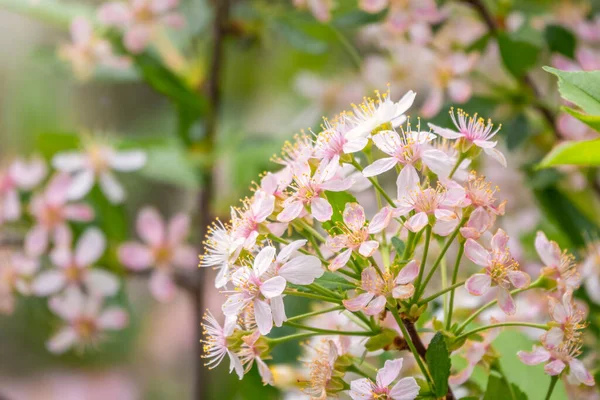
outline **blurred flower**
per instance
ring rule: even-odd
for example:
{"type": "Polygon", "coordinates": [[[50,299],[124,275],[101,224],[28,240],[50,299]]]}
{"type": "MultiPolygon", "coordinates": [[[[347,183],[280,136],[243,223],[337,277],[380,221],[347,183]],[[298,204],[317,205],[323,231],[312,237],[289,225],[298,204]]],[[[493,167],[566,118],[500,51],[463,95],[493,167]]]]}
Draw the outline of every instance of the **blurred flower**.
{"type": "Polygon", "coordinates": [[[600,242],[596,241],[589,244],[587,254],[582,264],[582,270],[583,282],[585,286],[586,292],[592,301],[600,305],[600,242]]]}
{"type": "Polygon", "coordinates": [[[56,154],[51,163],[57,170],[75,174],[67,193],[67,199],[73,200],[82,199],[92,188],[97,179],[103,192],[112,203],[121,203],[126,196],[123,188],[113,175],[112,170],[127,172],[138,170],[144,166],[147,158],[145,153],[139,150],[127,151],[117,151],[111,147],[98,143],[92,143],[86,147],[85,152],[68,152],[56,154]]]}
{"type": "Polygon", "coordinates": [[[364,400],[382,398],[388,398],[394,400],[413,400],[419,395],[420,388],[416,381],[413,377],[406,377],[399,380],[393,387],[389,387],[392,383],[398,377],[403,364],[403,358],[392,360],[387,360],[383,368],[378,371],[375,383],[366,378],[351,381],[350,397],[354,400],[364,400]]]}
{"type": "Polygon", "coordinates": [[[498,286],[498,303],[500,307],[506,314],[511,315],[516,312],[516,308],[509,290],[511,286],[521,289],[526,287],[530,284],[530,279],[529,275],[518,269],[519,265],[511,255],[507,245],[509,238],[503,230],[499,229],[493,237],[491,241],[491,252],[482,247],[482,246],[472,239],[467,239],[465,246],[465,255],[477,265],[485,267],[485,272],[472,275],[466,282],[465,286],[471,295],[480,296],[486,293],[491,287],[493,283],[498,286]]]}
{"type": "Polygon", "coordinates": [[[62,173],[58,173],[52,178],[46,187],[43,193],[37,194],[32,198],[29,206],[30,212],[37,222],[27,234],[25,240],[25,247],[28,248],[31,254],[40,255],[46,251],[51,237],[56,246],[69,246],[71,237],[67,221],[88,222],[94,218],[94,210],[89,206],[83,203],[71,204],[67,204],[67,192],[71,184],[71,179],[69,175],[62,173]]]}
{"type": "Polygon", "coordinates": [[[561,252],[560,248],[556,242],[548,240],[546,236],[542,231],[538,231],[535,241],[535,247],[538,254],[545,266],[542,270],[542,274],[547,276],[557,281],[558,287],[563,291],[570,291],[578,288],[580,284],[580,276],[578,272],[574,257],[566,251],[561,252]]]}
{"type": "Polygon", "coordinates": [[[584,318],[584,312],[577,308],[572,299],[572,293],[568,291],[562,296],[561,302],[553,297],[549,297],[550,307],[550,313],[554,321],[559,326],[554,326],[540,338],[546,349],[552,349],[558,346],[564,341],[575,341],[580,339],[582,332],[586,325],[582,322],[584,318]]]}
{"type": "Polygon", "coordinates": [[[316,353],[309,364],[310,372],[310,380],[308,386],[304,389],[304,393],[314,400],[324,400],[328,398],[331,393],[342,390],[344,386],[337,387],[338,382],[334,379],[341,379],[334,376],[335,363],[338,358],[338,352],[335,343],[331,341],[324,341],[318,349],[316,349],[316,353]]]}
{"type": "Polygon", "coordinates": [[[98,18],[101,23],[118,28],[124,32],[124,36],[123,41],[126,48],[133,53],[142,53],[158,33],[163,27],[180,28],[184,26],[185,20],[182,14],[174,11],[179,4],[179,0],[131,0],[128,2],[116,1],[103,4],[98,11],[98,18]]]}
{"type": "Polygon", "coordinates": [[[63,353],[74,346],[81,347],[97,344],[103,337],[104,331],[122,330],[128,323],[127,313],[120,307],[103,308],[101,298],[91,296],[87,297],[77,288],[71,287],[61,296],[51,298],[49,302],[49,309],[60,317],[66,324],[47,342],[47,346],[50,351],[57,354],[63,353]]]}
{"type": "Polygon", "coordinates": [[[556,121],[557,128],[561,135],[563,137],[568,140],[580,140],[593,139],[598,137],[598,132],[597,132],[586,124],[566,112],[561,112],[556,121]]]}
{"type": "Polygon", "coordinates": [[[119,286],[119,281],[115,275],[103,269],[93,266],[105,252],[106,246],[106,240],[102,232],[96,228],[89,228],[81,235],[73,251],[69,246],[62,246],[54,248],[50,254],[50,259],[55,268],[40,273],[34,280],[32,284],[33,293],[38,296],[46,296],[57,293],[63,289],[77,287],[83,284],[88,294],[95,296],[112,296],[117,293],[119,286]]]}
{"type": "Polygon", "coordinates": [[[0,314],[12,314],[15,301],[14,296],[15,292],[26,296],[31,295],[31,283],[34,276],[40,266],[38,259],[13,250],[9,248],[0,248],[0,314]]]}
{"type": "Polygon", "coordinates": [[[128,242],[121,245],[119,249],[119,260],[127,267],[135,271],[145,270],[154,267],[149,284],[150,290],[155,298],[160,301],[168,301],[172,299],[176,289],[173,277],[174,267],[191,268],[196,264],[197,251],[186,242],[189,231],[190,220],[188,215],[180,213],[171,218],[167,225],[156,209],[152,207],[145,207],[139,212],[136,225],[137,233],[144,243],[134,242],[128,242]]]}
{"type": "MultiPolygon", "coordinates": [[[[457,352],[462,355],[467,361],[467,367],[461,370],[459,373],[451,375],[448,382],[453,385],[462,385],[470,378],[476,365],[481,362],[485,355],[491,350],[493,351],[492,347],[492,343],[497,337],[501,330],[496,328],[482,333],[479,335],[483,336],[483,340],[467,340],[464,346],[457,352]]],[[[492,319],[489,323],[497,323],[492,319]]]]}
{"type": "Polygon", "coordinates": [[[21,214],[21,205],[19,195],[19,190],[30,191],[42,181],[47,173],[47,168],[45,163],[41,158],[34,156],[28,161],[20,158],[11,163],[7,168],[0,171],[0,224],[6,221],[14,221],[20,218],[21,214]]]}
{"type": "Polygon", "coordinates": [[[106,66],[111,68],[122,69],[128,68],[130,64],[130,60],[126,57],[117,56],[114,52],[109,41],[100,37],[94,33],[92,23],[83,17],[75,17],[71,23],[70,28],[72,43],[63,45],[59,48],[59,56],[70,63],[77,78],[83,80],[90,78],[97,66],[106,66]]]}
{"type": "Polygon", "coordinates": [[[321,22],[328,22],[331,18],[331,9],[333,8],[334,4],[333,0],[292,0],[295,7],[303,9],[307,9],[313,14],[315,18],[321,22]]]}

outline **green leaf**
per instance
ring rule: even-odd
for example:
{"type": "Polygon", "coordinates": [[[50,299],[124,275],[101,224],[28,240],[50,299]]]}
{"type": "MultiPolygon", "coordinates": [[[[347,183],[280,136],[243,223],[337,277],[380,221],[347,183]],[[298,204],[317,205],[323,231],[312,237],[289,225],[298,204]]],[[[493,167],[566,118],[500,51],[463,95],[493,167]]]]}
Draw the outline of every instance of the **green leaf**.
{"type": "Polygon", "coordinates": [[[448,390],[448,379],[450,375],[451,360],[444,337],[440,332],[437,332],[430,343],[426,353],[426,359],[435,387],[435,393],[438,398],[446,395],[448,390]]]}
{"type": "Polygon", "coordinates": [[[299,51],[310,54],[317,55],[323,54],[328,50],[329,46],[327,42],[313,35],[308,28],[309,24],[304,24],[293,19],[289,18],[285,18],[280,21],[276,21],[274,24],[274,30],[286,40],[294,48],[299,51]]]}
{"type": "Polygon", "coordinates": [[[61,152],[79,149],[81,146],[81,138],[79,134],[68,132],[48,132],[37,135],[35,139],[37,149],[42,155],[48,159],[52,158],[56,154],[61,152]]]}
{"type": "Polygon", "coordinates": [[[568,113],[593,129],[600,132],[600,115],[590,115],[584,114],[578,111],[566,106],[562,106],[560,109],[568,113]]]}
{"type": "Polygon", "coordinates": [[[351,284],[345,279],[337,274],[333,273],[329,271],[325,271],[325,273],[319,278],[315,280],[315,282],[329,289],[344,289],[346,290],[351,289],[355,289],[356,285],[351,284]]]}
{"type": "Polygon", "coordinates": [[[600,115],[600,71],[592,71],[588,72],[578,71],[577,72],[563,71],[549,67],[543,67],[544,70],[558,76],[558,86],[562,97],[567,100],[575,104],[589,114],[594,115],[600,115]]]}
{"type": "Polygon", "coordinates": [[[384,348],[392,344],[394,340],[398,335],[396,331],[389,329],[384,329],[380,334],[370,337],[368,341],[365,344],[365,348],[369,351],[376,351],[384,348]]]}
{"type": "Polygon", "coordinates": [[[402,255],[405,249],[405,244],[402,240],[397,237],[392,237],[391,242],[395,250],[397,256],[400,255],[402,255]]]}
{"type": "Polygon", "coordinates": [[[549,48],[553,52],[559,53],[572,59],[574,58],[574,52],[577,44],[575,35],[570,30],[558,25],[547,25],[545,29],[544,35],[549,48]]]}
{"type": "Polygon", "coordinates": [[[521,78],[529,69],[535,66],[541,49],[535,45],[529,42],[521,40],[517,40],[502,32],[498,37],[499,48],[503,64],[510,73],[517,78],[521,78]]]}
{"type": "Polygon", "coordinates": [[[526,117],[522,112],[506,124],[500,132],[506,137],[506,143],[509,150],[513,150],[517,148],[523,144],[530,136],[533,132],[529,127],[528,121],[526,117]]]}
{"type": "Polygon", "coordinates": [[[364,25],[371,24],[381,21],[387,14],[388,10],[385,9],[377,13],[368,13],[357,9],[353,9],[353,10],[335,15],[332,24],[340,28],[353,28],[360,27],[364,25]]]}
{"type": "Polygon", "coordinates": [[[513,384],[509,387],[507,382],[503,379],[501,375],[494,371],[490,375],[487,388],[483,400],[528,400],[527,395],[520,390],[519,387],[513,384]]]}
{"type": "Polygon", "coordinates": [[[561,165],[594,166],[600,166],[600,139],[592,139],[594,140],[574,141],[569,141],[563,142],[553,148],[544,158],[539,164],[539,168],[546,168],[561,165]]]}

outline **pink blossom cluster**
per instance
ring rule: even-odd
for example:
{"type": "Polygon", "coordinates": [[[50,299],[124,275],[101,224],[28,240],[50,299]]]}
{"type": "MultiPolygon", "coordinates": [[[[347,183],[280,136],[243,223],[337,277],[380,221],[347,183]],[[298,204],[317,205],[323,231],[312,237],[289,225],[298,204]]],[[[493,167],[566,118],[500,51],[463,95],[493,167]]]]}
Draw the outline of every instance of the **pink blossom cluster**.
{"type": "Polygon", "coordinates": [[[117,173],[140,170],[146,162],[146,153],[138,150],[118,150],[101,140],[87,141],[83,150],[55,153],[50,163],[52,168],[41,158],[17,159],[0,172],[1,180],[0,196],[3,233],[0,266],[0,310],[8,315],[14,311],[16,302],[22,297],[33,296],[48,298],[49,309],[62,321],[61,327],[46,345],[52,353],[62,353],[70,349],[94,345],[106,337],[106,332],[121,330],[127,326],[128,312],[114,299],[123,289],[123,277],[130,273],[152,268],[150,290],[159,301],[169,301],[174,295],[173,277],[176,268],[193,267],[196,263],[196,251],[186,242],[189,231],[189,216],[182,214],[175,215],[167,226],[154,208],[146,207],[138,214],[137,229],[144,244],[135,242],[115,243],[119,239],[108,236],[97,226],[101,218],[107,218],[101,210],[107,207],[119,207],[126,197],[126,191],[117,178],[117,173]],[[98,195],[89,196],[96,184],[108,205],[97,209],[98,195]],[[117,252],[120,263],[114,263],[107,254],[117,252]]]}
{"type": "Polygon", "coordinates": [[[396,101],[388,89],[324,122],[320,131],[297,136],[294,142],[285,144],[281,156],[273,158],[281,169],[263,175],[252,196],[231,209],[231,222],[216,221],[209,231],[199,266],[218,269],[215,285],[227,296],[221,307],[224,325],[210,311],[205,318],[205,355],[208,367],[215,367],[226,358],[241,380],[255,363],[264,383],[303,393],[314,399],[324,399],[346,391],[352,399],[387,398],[411,400],[433,388],[431,380],[420,387],[415,379],[429,375],[420,354],[402,354],[421,339],[407,333],[407,327],[428,323],[459,354],[467,357],[468,367],[449,377],[452,388],[466,384],[476,364],[490,365],[487,357],[497,357],[492,343],[503,326],[512,325],[543,332],[541,347],[519,355],[526,364],[548,362],[547,374],[564,376],[573,382],[593,385],[593,379],[578,357],[583,345],[584,313],[571,296],[581,280],[574,258],[540,232],[534,244],[544,264],[534,282],[511,251],[509,234],[496,227],[497,218],[505,215],[505,201],[498,200],[498,190],[482,175],[466,169],[483,154],[505,166],[506,158],[496,147],[495,136],[499,129],[489,120],[450,110],[455,127],[449,128],[430,124],[430,131],[423,131],[421,120],[415,126],[406,114],[417,94],[410,91],[396,101]],[[305,350],[306,366],[285,371],[298,384],[292,385],[281,377],[281,366],[269,362],[271,349],[280,343],[309,337],[305,350]],[[518,321],[521,292],[539,293],[551,305],[545,323],[518,321]],[[446,280],[439,292],[439,280],[433,280],[440,264],[453,251],[457,259],[452,283],[446,280]],[[307,299],[315,306],[310,313],[290,316],[287,305],[294,297],[307,299]],[[449,294],[451,307],[430,321],[426,309],[449,294]],[[484,311],[497,304],[510,323],[494,319],[486,321],[484,311]],[[367,365],[382,362],[381,352],[388,354],[386,364],[374,375],[367,365]],[[299,330],[290,336],[271,335],[282,325],[299,330]],[[373,339],[390,331],[390,340],[379,347],[373,345],[373,339]],[[404,359],[410,365],[408,375],[397,381],[404,359]],[[452,320],[454,308],[462,309],[461,320],[452,320]],[[473,299],[470,306],[463,306],[465,296],[473,299]],[[489,303],[477,309],[480,297],[489,303]],[[480,327],[471,330],[475,321],[480,327]]]}

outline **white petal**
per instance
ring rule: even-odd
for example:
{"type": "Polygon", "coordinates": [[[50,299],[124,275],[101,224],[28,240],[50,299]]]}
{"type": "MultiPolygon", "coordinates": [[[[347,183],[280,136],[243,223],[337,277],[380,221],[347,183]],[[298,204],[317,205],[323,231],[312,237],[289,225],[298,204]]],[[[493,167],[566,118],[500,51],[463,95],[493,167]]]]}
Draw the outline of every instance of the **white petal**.
{"type": "Polygon", "coordinates": [[[94,183],[94,172],[89,169],[85,169],[75,174],[72,181],[67,193],[67,198],[71,200],[77,200],[83,198],[91,189],[94,183]]]}
{"type": "Polygon", "coordinates": [[[278,274],[284,278],[288,282],[299,285],[307,285],[312,283],[315,279],[320,277],[325,273],[320,260],[315,256],[302,255],[294,258],[282,266],[279,270],[278,274]]]}
{"type": "Polygon", "coordinates": [[[116,179],[112,173],[106,172],[100,175],[99,179],[99,183],[103,193],[105,194],[111,203],[116,204],[122,203],[125,198],[125,192],[122,186],[116,179]]]}
{"type": "Polygon", "coordinates": [[[78,266],[86,266],[91,265],[97,261],[103,254],[106,248],[106,240],[104,234],[98,228],[88,228],[83,234],[81,238],[78,241],[75,250],[75,260],[78,266]]]}

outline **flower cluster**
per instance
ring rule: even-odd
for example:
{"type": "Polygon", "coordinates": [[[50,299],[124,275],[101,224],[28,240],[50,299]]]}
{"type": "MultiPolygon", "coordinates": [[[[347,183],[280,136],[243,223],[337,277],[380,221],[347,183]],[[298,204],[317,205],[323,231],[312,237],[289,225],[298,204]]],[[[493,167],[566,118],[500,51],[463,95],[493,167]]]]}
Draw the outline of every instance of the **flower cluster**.
{"type": "Polygon", "coordinates": [[[106,336],[104,332],[124,329],[127,325],[128,315],[125,309],[117,303],[116,297],[122,290],[123,275],[154,267],[149,289],[158,300],[167,301],[174,295],[173,276],[176,268],[191,268],[196,262],[197,251],[185,242],[189,232],[189,217],[183,213],[174,216],[167,227],[155,209],[147,207],[140,212],[137,223],[138,233],[146,244],[133,242],[119,243],[117,238],[109,236],[99,227],[107,209],[120,207],[126,196],[125,190],[117,179],[115,172],[132,172],[140,169],[146,164],[146,154],[138,150],[118,150],[104,141],[94,139],[87,141],[82,151],[71,151],[54,154],[50,163],[51,169],[43,158],[17,159],[0,172],[2,183],[0,190],[3,235],[0,247],[0,312],[8,314],[13,312],[16,302],[20,297],[33,296],[48,298],[49,309],[62,321],[62,326],[46,345],[51,352],[59,353],[96,344],[106,336]],[[107,255],[118,252],[120,265],[107,255]]]}
{"type": "Polygon", "coordinates": [[[555,376],[567,369],[569,378],[588,385],[594,381],[577,358],[583,343],[584,315],[571,299],[580,279],[573,258],[540,233],[535,244],[545,265],[534,283],[509,248],[510,238],[504,230],[495,228],[497,217],[505,214],[505,202],[497,199],[497,190],[484,176],[464,170],[482,153],[505,165],[507,161],[491,139],[499,131],[489,122],[461,111],[452,114],[457,131],[430,124],[431,131],[422,131],[420,121],[415,127],[405,115],[416,97],[412,90],[396,102],[388,89],[323,123],[321,131],[297,137],[295,142],[285,144],[281,157],[274,158],[284,168],[265,174],[251,197],[243,200],[240,207],[232,207],[230,223],[216,221],[209,231],[199,266],[218,269],[215,285],[227,296],[222,306],[224,325],[210,312],[205,318],[205,355],[211,368],[227,357],[240,379],[255,363],[265,384],[281,386],[277,365],[267,365],[272,349],[281,343],[310,337],[305,347],[306,367],[286,372],[297,376],[298,389],[313,399],[324,399],[345,391],[354,399],[382,398],[413,399],[436,390],[423,354],[416,349],[426,348],[414,325],[427,323],[427,308],[449,295],[450,306],[430,324],[450,349],[466,355],[470,366],[448,378],[453,387],[465,384],[479,362],[492,367],[493,341],[503,325],[514,325],[542,331],[543,348],[536,348],[533,354],[519,353],[526,363],[551,361],[545,371],[555,376]],[[541,325],[528,321],[503,323],[495,319],[486,324],[482,312],[497,304],[507,317],[516,318],[519,302],[512,297],[527,290],[540,292],[546,288],[551,307],[550,321],[541,325]],[[469,314],[462,311],[464,321],[452,320],[454,308],[462,308],[454,291],[463,285],[469,296],[488,298],[489,303],[469,314]],[[457,256],[452,281],[444,280],[442,289],[435,290],[438,267],[452,251],[457,256]],[[306,314],[289,316],[285,306],[296,297],[322,304],[306,314]],[[408,359],[412,373],[426,378],[420,386],[412,375],[395,382],[404,361],[408,359]],[[298,333],[283,337],[270,334],[282,325],[298,329],[298,333]],[[371,363],[381,362],[381,350],[388,354],[383,368],[373,375],[371,363]],[[484,325],[469,331],[472,321],[484,325]],[[486,331],[484,343],[477,332],[486,331]],[[413,354],[397,355],[408,349],[413,354]],[[473,265],[482,269],[473,274],[473,265]],[[359,181],[367,178],[369,186],[359,181]]]}

